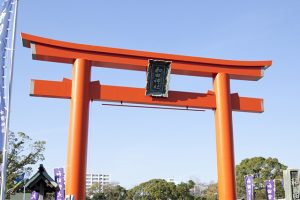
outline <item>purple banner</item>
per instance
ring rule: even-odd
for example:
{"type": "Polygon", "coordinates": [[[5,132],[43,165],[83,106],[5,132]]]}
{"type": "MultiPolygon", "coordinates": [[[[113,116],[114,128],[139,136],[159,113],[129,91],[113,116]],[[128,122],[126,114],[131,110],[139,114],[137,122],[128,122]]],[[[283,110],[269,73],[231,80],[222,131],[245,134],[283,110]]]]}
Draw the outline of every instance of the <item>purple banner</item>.
{"type": "Polygon", "coordinates": [[[267,180],[265,183],[267,196],[267,200],[275,200],[275,184],[274,180],[267,180]]]}
{"type": "Polygon", "coordinates": [[[246,188],[246,192],[247,200],[253,200],[253,176],[251,175],[246,175],[248,176],[244,176],[244,180],[246,188]]]}
{"type": "Polygon", "coordinates": [[[55,199],[58,200],[64,200],[65,198],[65,191],[64,174],[64,169],[62,168],[55,168],[54,171],[55,176],[55,180],[59,186],[59,191],[55,193],[55,199]]]}
{"type": "Polygon", "coordinates": [[[31,194],[30,200],[38,200],[39,198],[39,193],[38,193],[35,191],[34,190],[31,194]]]}

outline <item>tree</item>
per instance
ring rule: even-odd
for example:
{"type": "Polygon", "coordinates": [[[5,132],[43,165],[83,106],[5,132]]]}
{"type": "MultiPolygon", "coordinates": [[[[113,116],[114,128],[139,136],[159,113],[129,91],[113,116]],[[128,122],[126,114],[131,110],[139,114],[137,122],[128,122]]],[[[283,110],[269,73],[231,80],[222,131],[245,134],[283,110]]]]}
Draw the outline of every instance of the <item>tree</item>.
{"type": "Polygon", "coordinates": [[[91,199],[92,200],[107,200],[107,199],[103,193],[97,193],[94,195],[93,196],[91,199]]]}
{"type": "Polygon", "coordinates": [[[191,194],[196,198],[194,199],[200,200],[205,199],[204,196],[205,198],[205,193],[208,188],[208,184],[205,183],[200,181],[199,179],[195,178],[194,177],[193,181],[195,184],[193,188],[191,190],[191,194]]]}
{"type": "MultiPolygon", "coordinates": [[[[43,161],[44,157],[43,153],[45,149],[45,141],[33,141],[29,136],[22,132],[15,133],[10,131],[8,140],[7,175],[7,179],[6,186],[7,190],[14,187],[16,178],[25,173],[31,174],[32,170],[31,164],[32,165],[36,164],[39,161],[43,161]]],[[[2,151],[0,156],[2,164],[2,151]]]]}
{"type": "Polygon", "coordinates": [[[183,182],[177,185],[176,187],[177,195],[177,199],[184,200],[193,200],[194,198],[191,193],[191,189],[195,186],[195,183],[191,180],[189,180],[188,183],[183,183],[183,182]]]}
{"type": "Polygon", "coordinates": [[[133,188],[127,192],[127,200],[133,200],[131,199],[138,200],[193,200],[195,199],[193,195],[191,194],[191,190],[194,186],[196,184],[192,181],[188,181],[187,183],[181,183],[177,185],[176,185],[172,182],[167,182],[166,180],[160,179],[153,179],[149,181],[141,184],[133,188]]]}
{"type": "Polygon", "coordinates": [[[124,200],[126,199],[127,193],[126,189],[121,186],[117,184],[108,184],[103,186],[103,193],[106,198],[107,199],[124,200]]]}
{"type": "Polygon", "coordinates": [[[176,186],[175,184],[162,179],[153,179],[149,181],[141,184],[135,187],[128,191],[127,199],[144,200],[155,200],[159,199],[161,200],[176,199],[176,186]]]}
{"type": "Polygon", "coordinates": [[[265,181],[269,179],[275,179],[276,187],[276,198],[284,198],[284,191],[281,184],[282,174],[282,170],[284,170],[288,167],[279,162],[277,158],[271,158],[255,157],[251,158],[242,160],[240,164],[236,166],[237,193],[239,198],[246,197],[246,193],[245,189],[244,178],[245,175],[254,175],[254,181],[255,197],[258,199],[263,199],[266,197],[265,186],[265,181]]]}
{"type": "Polygon", "coordinates": [[[127,193],[126,189],[117,184],[111,183],[113,184],[107,184],[102,186],[102,185],[97,183],[90,186],[92,187],[88,189],[87,193],[88,199],[95,200],[103,200],[110,199],[121,200],[125,200],[126,198],[126,193],[127,193]]]}
{"type": "Polygon", "coordinates": [[[202,199],[209,200],[214,200],[218,199],[218,184],[213,182],[211,182],[211,183],[207,185],[207,188],[202,192],[204,193],[203,197],[205,197],[202,199]]]}
{"type": "Polygon", "coordinates": [[[87,195],[91,200],[95,195],[99,196],[97,195],[101,193],[101,185],[97,183],[93,184],[87,191],[87,195]]]}

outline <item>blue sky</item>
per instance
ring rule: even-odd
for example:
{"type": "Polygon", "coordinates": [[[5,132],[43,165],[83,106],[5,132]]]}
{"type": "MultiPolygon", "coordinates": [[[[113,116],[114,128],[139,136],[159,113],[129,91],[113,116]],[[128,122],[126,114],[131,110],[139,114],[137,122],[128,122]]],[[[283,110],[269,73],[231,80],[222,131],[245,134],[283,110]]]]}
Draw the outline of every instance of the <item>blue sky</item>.
{"type": "MultiPolygon", "coordinates": [[[[21,45],[20,31],[45,37],[79,43],[158,52],[214,58],[245,60],[273,60],[273,65],[265,71],[265,77],[258,81],[231,81],[231,92],[238,92],[241,96],[258,97],[264,98],[265,113],[259,114],[233,112],[233,121],[236,164],[246,158],[257,156],[278,158],[282,163],[294,168],[300,168],[300,160],[296,158],[300,153],[299,143],[300,139],[300,94],[299,63],[300,41],[300,0],[282,1],[277,0],[221,1],[178,1],[164,0],[140,1],[136,0],[116,1],[92,0],[88,1],[70,0],[60,0],[42,1],[27,0],[20,2],[16,44],[15,69],[13,89],[10,130],[26,132],[35,140],[47,140],[44,165],[50,173],[54,167],[64,167],[66,162],[67,140],[69,121],[69,100],[29,97],[29,79],[60,80],[64,77],[71,78],[71,65],[35,61],[31,59],[31,51],[21,45]]],[[[88,157],[88,172],[111,174],[112,180],[126,187],[131,187],[141,182],[154,178],[173,178],[177,181],[185,181],[193,177],[203,182],[216,181],[217,177],[214,118],[213,111],[199,112],[106,107],[99,102],[92,102],[90,108],[89,142],[88,157]],[[164,124],[158,128],[154,128],[149,125],[154,119],[164,124]]],[[[104,84],[138,87],[145,87],[146,74],[142,72],[116,70],[101,68],[93,68],[92,79],[97,80],[104,84]]],[[[170,85],[171,90],[202,92],[213,89],[211,78],[188,77],[172,75],[170,85]]]]}

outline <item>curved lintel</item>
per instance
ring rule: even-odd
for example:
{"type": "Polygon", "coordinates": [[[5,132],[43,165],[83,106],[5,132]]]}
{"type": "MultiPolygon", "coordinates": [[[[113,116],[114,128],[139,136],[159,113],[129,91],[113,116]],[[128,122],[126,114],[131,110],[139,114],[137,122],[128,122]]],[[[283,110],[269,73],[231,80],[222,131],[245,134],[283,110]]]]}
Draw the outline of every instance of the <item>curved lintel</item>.
{"type": "Polygon", "coordinates": [[[23,46],[33,49],[33,59],[56,62],[69,63],[73,63],[76,58],[83,58],[92,61],[93,66],[113,68],[142,71],[146,71],[149,59],[165,60],[172,61],[172,73],[174,74],[211,77],[215,74],[221,72],[229,74],[231,79],[250,80],[259,80],[263,75],[263,71],[272,64],[272,61],[250,61],[230,60],[196,57],[170,54],[141,51],[115,48],[72,43],[45,38],[40,37],[24,33],[21,34],[23,46]]]}

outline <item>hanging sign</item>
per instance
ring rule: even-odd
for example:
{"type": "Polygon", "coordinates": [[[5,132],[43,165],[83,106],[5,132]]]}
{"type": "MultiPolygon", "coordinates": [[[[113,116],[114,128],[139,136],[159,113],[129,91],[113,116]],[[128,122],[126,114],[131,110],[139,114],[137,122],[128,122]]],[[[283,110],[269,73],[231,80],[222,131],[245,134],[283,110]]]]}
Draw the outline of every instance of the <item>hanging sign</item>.
{"type": "Polygon", "coordinates": [[[171,68],[171,63],[170,61],[156,60],[149,60],[149,63],[147,71],[147,77],[146,94],[147,96],[160,97],[168,97],[168,92],[170,76],[171,68]]]}

